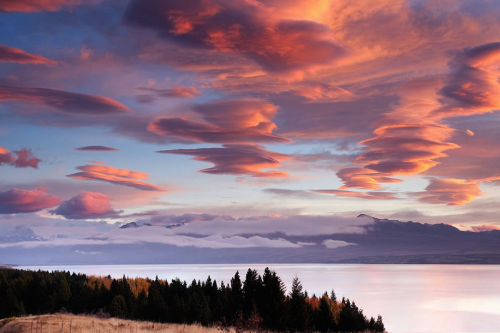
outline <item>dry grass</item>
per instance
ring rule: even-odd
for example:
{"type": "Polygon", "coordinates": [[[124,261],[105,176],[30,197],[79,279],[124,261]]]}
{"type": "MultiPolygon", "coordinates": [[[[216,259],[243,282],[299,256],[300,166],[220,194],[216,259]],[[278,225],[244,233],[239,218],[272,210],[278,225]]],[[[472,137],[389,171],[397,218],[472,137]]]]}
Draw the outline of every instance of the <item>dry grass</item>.
{"type": "Polygon", "coordinates": [[[31,316],[16,318],[11,318],[0,320],[0,333],[144,333],[148,332],[165,333],[220,333],[217,328],[213,327],[207,328],[200,325],[190,325],[166,324],[115,319],[117,318],[103,319],[87,316],[78,316],[66,314],[57,314],[53,315],[31,316]]]}

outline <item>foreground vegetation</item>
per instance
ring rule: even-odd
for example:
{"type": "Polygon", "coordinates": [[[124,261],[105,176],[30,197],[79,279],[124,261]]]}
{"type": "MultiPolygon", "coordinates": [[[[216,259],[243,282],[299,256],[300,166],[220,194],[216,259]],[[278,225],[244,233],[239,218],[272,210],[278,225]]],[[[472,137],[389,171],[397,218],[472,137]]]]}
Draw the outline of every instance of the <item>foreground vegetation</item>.
{"type": "Polygon", "coordinates": [[[218,329],[214,327],[205,327],[195,324],[190,325],[172,324],[166,324],[142,321],[135,321],[113,318],[107,319],[85,316],[80,316],[65,314],[56,314],[54,315],[30,316],[0,320],[0,333],[31,333],[56,332],[87,333],[130,333],[128,332],[138,333],[220,333],[218,329]]]}
{"type": "Polygon", "coordinates": [[[230,331],[229,326],[241,331],[248,330],[259,330],[301,332],[317,331],[322,332],[384,332],[384,325],[381,317],[368,319],[353,301],[343,298],[339,301],[332,289],[330,296],[326,293],[320,297],[310,296],[304,291],[298,278],[294,279],[290,293],[287,295],[283,280],[275,273],[267,268],[261,277],[256,271],[249,269],[243,282],[237,272],[228,285],[223,283],[219,285],[209,277],[205,282],[193,280],[191,284],[175,279],[169,282],[158,279],[113,279],[109,277],[97,277],[65,272],[26,271],[5,269],[0,271],[0,312],[0,318],[14,317],[28,314],[37,315],[66,311],[76,314],[96,314],[102,317],[110,316],[119,318],[164,323],[192,324],[198,323],[204,326],[216,326],[223,331],[230,331]]]}

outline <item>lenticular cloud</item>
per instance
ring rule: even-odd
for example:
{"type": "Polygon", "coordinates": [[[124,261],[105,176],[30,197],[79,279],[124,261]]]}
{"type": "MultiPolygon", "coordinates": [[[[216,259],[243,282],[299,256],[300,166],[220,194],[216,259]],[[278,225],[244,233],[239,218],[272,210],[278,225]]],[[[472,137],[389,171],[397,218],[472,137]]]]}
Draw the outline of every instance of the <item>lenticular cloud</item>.
{"type": "Polygon", "coordinates": [[[119,169],[114,167],[99,165],[86,165],[77,167],[77,169],[82,171],[67,176],[69,177],[81,180],[93,180],[102,181],[118,185],[127,186],[146,191],[163,191],[163,189],[155,185],[137,180],[140,179],[149,179],[149,174],[141,172],[124,169],[119,169]]]}

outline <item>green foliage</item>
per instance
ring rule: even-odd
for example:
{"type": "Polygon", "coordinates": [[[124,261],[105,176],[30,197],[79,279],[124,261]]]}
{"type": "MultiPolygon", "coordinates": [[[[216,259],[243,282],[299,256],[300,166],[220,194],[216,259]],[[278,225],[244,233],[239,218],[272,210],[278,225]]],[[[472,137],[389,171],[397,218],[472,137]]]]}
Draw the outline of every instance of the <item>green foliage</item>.
{"type": "Polygon", "coordinates": [[[326,292],[320,299],[308,296],[298,278],[293,279],[291,291],[287,295],[283,280],[273,271],[267,268],[261,277],[257,271],[248,269],[243,282],[238,271],[228,284],[218,283],[209,277],[204,282],[193,280],[190,285],[177,279],[167,283],[158,279],[152,280],[141,280],[148,288],[134,294],[131,287],[137,287],[138,280],[114,279],[108,278],[108,288],[83,274],[71,274],[67,272],[24,271],[20,270],[0,270],[0,318],[14,317],[26,314],[45,314],[66,310],[74,314],[87,313],[99,313],[103,314],[103,310],[113,317],[160,322],[187,323],[198,323],[208,326],[216,324],[224,331],[230,331],[228,327],[232,326],[236,331],[251,330],[258,332],[269,331],[310,332],[314,331],[325,332],[383,332],[385,328],[381,317],[367,319],[355,303],[343,298],[339,303],[332,289],[330,297],[326,292]]]}

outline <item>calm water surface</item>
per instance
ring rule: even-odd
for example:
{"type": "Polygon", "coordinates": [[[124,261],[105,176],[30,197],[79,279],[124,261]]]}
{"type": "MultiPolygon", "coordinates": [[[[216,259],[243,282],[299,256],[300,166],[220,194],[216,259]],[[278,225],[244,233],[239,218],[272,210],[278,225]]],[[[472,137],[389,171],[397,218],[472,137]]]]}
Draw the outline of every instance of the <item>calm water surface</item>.
{"type": "Polygon", "coordinates": [[[166,279],[179,278],[189,282],[195,279],[205,279],[209,275],[219,283],[223,280],[226,284],[238,269],[243,279],[246,271],[249,267],[257,269],[261,274],[267,265],[276,271],[290,289],[293,277],[298,276],[309,293],[319,295],[334,288],[338,298],[345,296],[355,301],[368,317],[382,314],[387,332],[500,332],[500,266],[456,265],[363,265],[311,264],[225,265],[100,265],[70,266],[23,266],[19,269],[65,270],[73,272],[97,275],[109,275],[118,278],[124,274],[130,277],[145,277],[166,279]]]}

